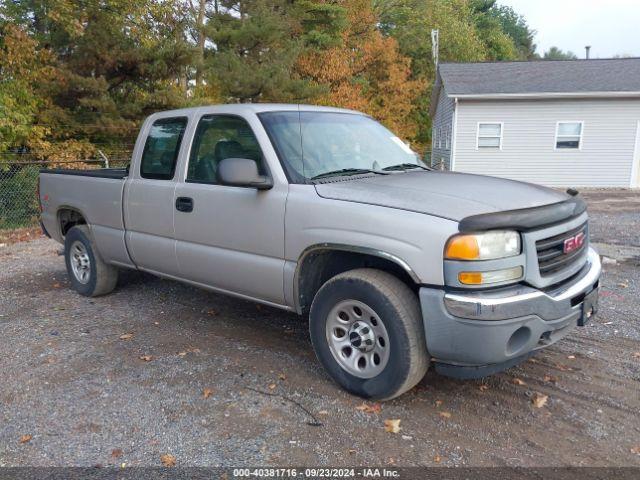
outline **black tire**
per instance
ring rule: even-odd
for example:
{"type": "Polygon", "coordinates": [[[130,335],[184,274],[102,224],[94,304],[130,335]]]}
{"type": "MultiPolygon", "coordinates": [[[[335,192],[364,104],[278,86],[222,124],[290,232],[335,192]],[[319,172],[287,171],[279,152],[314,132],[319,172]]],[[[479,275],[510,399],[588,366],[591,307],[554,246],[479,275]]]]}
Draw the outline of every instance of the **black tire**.
{"type": "Polygon", "coordinates": [[[94,297],[107,294],[114,290],[118,277],[118,272],[117,268],[104,262],[101,258],[92,240],[88,227],[85,225],[78,225],[70,229],[66,234],[64,247],[65,253],[65,262],[69,278],[74,289],[83,296],[94,297]],[[89,266],[85,269],[86,277],[81,280],[72,267],[73,255],[78,249],[82,250],[78,243],[82,244],[89,261],[89,266]],[[73,247],[75,252],[71,252],[73,247]]]}
{"type": "Polygon", "coordinates": [[[396,277],[384,271],[363,268],[345,272],[332,278],[321,287],[313,300],[310,312],[310,328],[311,340],[317,357],[331,377],[346,390],[366,399],[386,400],[396,397],[411,389],[423,378],[428,368],[430,359],[427,351],[424,330],[419,302],[414,292],[404,283],[396,277]],[[360,302],[373,310],[382,321],[388,334],[389,346],[388,360],[382,371],[372,378],[361,378],[351,373],[338,363],[329,345],[327,326],[328,317],[336,305],[349,300],[360,302]]]}

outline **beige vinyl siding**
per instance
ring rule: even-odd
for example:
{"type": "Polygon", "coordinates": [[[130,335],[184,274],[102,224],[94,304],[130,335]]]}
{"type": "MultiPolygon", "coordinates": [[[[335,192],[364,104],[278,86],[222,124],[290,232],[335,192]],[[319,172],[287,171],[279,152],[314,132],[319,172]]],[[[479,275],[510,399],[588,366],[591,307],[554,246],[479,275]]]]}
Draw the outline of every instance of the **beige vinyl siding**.
{"type": "Polygon", "coordinates": [[[546,99],[478,101],[460,100],[457,106],[456,152],[453,167],[455,171],[492,175],[553,186],[630,187],[636,130],[640,115],[640,99],[624,99],[592,99],[550,100],[546,99]],[[555,149],[556,127],[558,121],[583,121],[583,131],[580,149],[555,149]],[[477,126],[479,122],[503,122],[502,149],[476,149],[477,126]]]}
{"type": "Polygon", "coordinates": [[[445,169],[449,169],[450,165],[451,151],[453,139],[452,127],[455,104],[453,99],[447,96],[443,88],[440,91],[435,115],[432,127],[432,152],[431,159],[432,165],[437,166],[442,163],[445,165],[445,169]]]}

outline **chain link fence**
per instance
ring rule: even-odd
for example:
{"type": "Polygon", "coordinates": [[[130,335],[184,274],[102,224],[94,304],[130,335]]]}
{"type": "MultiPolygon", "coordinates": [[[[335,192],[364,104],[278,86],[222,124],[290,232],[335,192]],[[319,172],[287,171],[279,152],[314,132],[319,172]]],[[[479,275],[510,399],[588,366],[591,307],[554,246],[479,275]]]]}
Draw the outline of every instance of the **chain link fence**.
{"type": "Polygon", "coordinates": [[[15,156],[19,159],[0,161],[0,230],[13,229],[38,225],[39,207],[37,195],[37,188],[38,176],[41,169],[48,168],[91,169],[109,167],[113,168],[126,166],[129,162],[129,158],[113,159],[105,159],[74,161],[58,161],[54,163],[30,160],[19,160],[20,156],[15,156]]]}

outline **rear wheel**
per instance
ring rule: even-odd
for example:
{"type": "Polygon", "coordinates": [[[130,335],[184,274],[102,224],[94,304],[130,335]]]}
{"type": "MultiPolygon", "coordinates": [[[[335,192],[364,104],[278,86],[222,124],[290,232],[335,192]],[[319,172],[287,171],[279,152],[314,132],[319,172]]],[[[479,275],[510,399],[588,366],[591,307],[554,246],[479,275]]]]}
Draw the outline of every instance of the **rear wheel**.
{"type": "Polygon", "coordinates": [[[415,386],[423,377],[427,370],[429,361],[418,299],[412,290],[396,277],[383,271],[371,269],[357,269],[340,274],[326,282],[317,293],[311,306],[310,319],[311,340],[317,356],[327,371],[335,381],[348,391],[362,397],[381,400],[395,398],[415,386]]]}
{"type": "Polygon", "coordinates": [[[68,275],[75,290],[82,295],[94,297],[110,293],[116,286],[118,275],[117,268],[104,262],[100,257],[93,243],[87,225],[78,225],[69,230],[65,238],[65,261],[68,275]]]}

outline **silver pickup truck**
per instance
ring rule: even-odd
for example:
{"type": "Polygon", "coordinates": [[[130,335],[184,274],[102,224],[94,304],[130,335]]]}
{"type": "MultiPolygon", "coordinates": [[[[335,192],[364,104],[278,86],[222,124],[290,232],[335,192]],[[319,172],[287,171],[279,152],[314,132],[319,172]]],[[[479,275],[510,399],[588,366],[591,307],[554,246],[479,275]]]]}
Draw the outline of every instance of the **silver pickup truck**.
{"type": "Polygon", "coordinates": [[[44,232],[65,246],[66,267],[73,287],[84,296],[109,294],[116,286],[118,268],[135,269],[309,316],[310,337],[315,354],[330,376],[346,390],[366,398],[391,399],[417,385],[431,364],[442,374],[462,378],[477,378],[509,368],[557,341],[596,311],[600,258],[589,245],[586,206],[576,192],[563,193],[539,186],[497,178],[431,170],[422,165],[415,153],[400,139],[369,117],[356,111],[311,106],[252,104],[211,106],[152,114],[142,125],[129,168],[84,171],[43,170],[39,179],[39,194],[44,232]]]}

